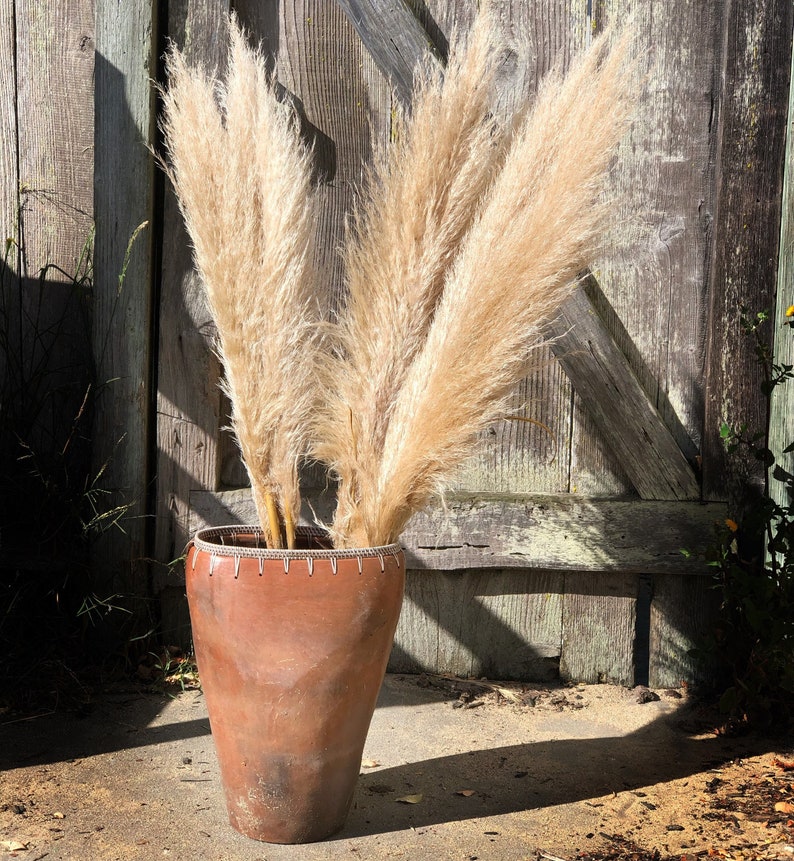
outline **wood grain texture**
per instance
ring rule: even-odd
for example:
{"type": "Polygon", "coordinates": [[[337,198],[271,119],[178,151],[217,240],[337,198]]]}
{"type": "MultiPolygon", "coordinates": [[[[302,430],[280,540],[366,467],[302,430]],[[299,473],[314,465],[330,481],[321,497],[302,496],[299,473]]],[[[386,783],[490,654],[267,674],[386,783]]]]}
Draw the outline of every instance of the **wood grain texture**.
{"type": "Polygon", "coordinates": [[[723,38],[725,47],[723,83],[720,95],[717,164],[718,190],[710,280],[710,310],[703,455],[704,494],[710,499],[731,495],[737,508],[752,504],[753,496],[761,492],[764,480],[759,467],[742,458],[726,459],[719,436],[719,427],[723,420],[736,427],[746,424],[751,430],[763,429],[765,421],[763,401],[759,389],[759,374],[750,338],[743,334],[740,319],[742,306],[751,314],[772,307],[777,267],[787,108],[789,87],[794,7],[784,0],[752,0],[726,3],[723,38]]]}
{"type": "MultiPolygon", "coordinates": [[[[159,354],[157,360],[157,421],[155,558],[161,563],[167,563],[180,556],[189,537],[188,504],[190,490],[196,487],[216,488],[219,469],[218,456],[221,398],[218,386],[220,369],[212,348],[215,330],[204,296],[203,288],[194,270],[188,239],[172,189],[168,186],[164,195],[163,238],[159,307],[159,354]]],[[[169,5],[168,33],[190,63],[220,69],[225,59],[225,30],[229,3],[184,2],[169,5]]],[[[157,593],[171,582],[169,568],[157,566],[152,583],[157,593]]]]}
{"type": "MultiPolygon", "coordinates": [[[[632,129],[621,147],[608,192],[615,205],[614,227],[605,239],[604,252],[591,264],[609,305],[621,323],[622,332],[612,332],[651,401],[688,456],[697,455],[702,434],[703,374],[705,345],[708,256],[714,212],[713,154],[715,141],[714,103],[717,99],[722,49],[720,38],[722,2],[696,3],[674,0],[661,11],[646,3],[633,10],[640,58],[636,73],[642,82],[632,129]]],[[[604,474],[601,455],[589,425],[581,426],[577,418],[572,437],[572,480],[587,492],[598,492],[598,473],[604,474]]],[[[628,11],[625,2],[606,2],[592,5],[594,31],[625,20],[628,11]]],[[[619,476],[606,474],[605,485],[620,484],[619,476]]]]}
{"type": "Polygon", "coordinates": [[[8,266],[0,278],[0,400],[2,407],[0,465],[4,487],[0,502],[5,544],[16,544],[22,560],[26,544],[33,543],[39,560],[57,553],[55,534],[64,552],[76,536],[65,537],[53,500],[59,492],[77,499],[91,474],[85,425],[66,445],[91,385],[93,364],[90,343],[90,252],[93,206],[93,19],[91,2],[55,4],[20,2],[0,7],[0,123],[3,129],[0,144],[0,204],[2,253],[8,266]],[[37,519],[36,510],[48,512],[37,519]],[[77,285],[78,269],[83,280],[77,285]]]}
{"type": "MultiPolygon", "coordinates": [[[[184,588],[184,572],[170,563],[181,556],[189,538],[189,494],[194,487],[216,488],[220,469],[220,429],[223,422],[219,387],[220,367],[212,348],[216,330],[204,298],[203,288],[194,269],[188,239],[172,189],[167,185],[163,200],[163,220],[159,302],[156,413],[156,488],[153,589],[160,602],[161,625],[166,642],[190,644],[189,616],[184,588]]],[[[167,32],[190,63],[221,70],[225,61],[225,32],[229,3],[181,0],[168,4],[167,32]]]]}
{"type": "Polygon", "coordinates": [[[154,95],[151,82],[155,75],[156,45],[151,5],[99,3],[96,10],[95,128],[94,199],[96,225],[94,276],[93,336],[98,383],[94,429],[94,461],[97,468],[104,467],[102,482],[111,504],[130,506],[125,529],[105,532],[93,549],[92,566],[108,587],[123,595],[140,595],[147,580],[146,518],[149,462],[152,283],[152,231],[144,229],[131,249],[123,285],[119,280],[129,245],[138,226],[153,219],[154,165],[146,146],[152,145],[154,133],[154,95]]]}
{"type": "MultiPolygon", "coordinates": [[[[90,236],[93,212],[92,184],[93,172],[92,152],[94,119],[93,98],[94,54],[92,4],[83,0],[73,0],[60,4],[43,4],[29,0],[15,3],[16,71],[16,98],[19,195],[19,239],[23,249],[20,276],[36,278],[43,267],[53,265],[73,274],[83,249],[90,236]]],[[[67,281],[68,277],[50,269],[47,278],[52,281],[67,281]]]]}
{"type": "Polygon", "coordinates": [[[321,185],[322,211],[318,226],[315,266],[318,276],[330,283],[337,302],[343,301],[343,269],[339,249],[343,241],[346,216],[352,205],[356,189],[362,178],[363,167],[370,158],[372,140],[386,140],[389,132],[390,106],[388,87],[364,49],[352,25],[338,5],[315,0],[302,0],[283,6],[277,68],[280,80],[299,99],[309,123],[319,132],[319,143],[317,149],[319,171],[327,180],[321,185]]]}
{"type": "Polygon", "coordinates": [[[560,674],[563,679],[591,683],[610,683],[634,685],[636,669],[635,662],[636,614],[638,578],[631,574],[587,574],[570,571],[565,574],[562,617],[563,635],[560,674]]]}
{"type": "MultiPolygon", "coordinates": [[[[445,510],[431,509],[412,518],[401,539],[409,568],[433,570],[462,570],[468,568],[530,568],[544,570],[616,571],[672,573],[699,575],[708,573],[699,557],[712,537],[714,524],[724,519],[726,509],[723,504],[649,502],[584,498],[570,494],[502,497],[476,495],[449,497],[445,510]],[[685,557],[682,548],[692,555],[685,557]]],[[[249,489],[217,493],[197,491],[191,494],[191,529],[227,523],[251,523],[255,513],[249,489]]],[[[312,509],[323,519],[330,512],[329,502],[306,499],[306,519],[312,518],[312,509]]]]}
{"type": "Polygon", "coordinates": [[[435,55],[435,48],[425,29],[416,18],[408,4],[402,0],[336,0],[347,16],[378,67],[386,75],[398,98],[405,103],[409,102],[413,88],[414,69],[418,64],[427,62],[427,55],[435,55]]]}
{"type": "MultiPolygon", "coordinates": [[[[0,239],[3,243],[4,260],[6,238],[17,239],[17,215],[19,182],[17,141],[18,137],[16,94],[16,72],[17,68],[16,45],[14,37],[15,29],[15,3],[11,0],[0,0],[0,67],[5,70],[0,79],[0,178],[0,239]]],[[[10,262],[15,273],[19,271],[16,256],[12,248],[10,262]]]]}
{"type": "Polygon", "coordinates": [[[548,328],[554,353],[576,389],[580,399],[641,498],[646,499],[698,499],[700,494],[698,482],[684,455],[595,309],[584,288],[580,286],[548,328]]]}
{"type": "MultiPolygon", "coordinates": [[[[774,334],[774,354],[776,363],[794,365],[794,329],[782,326],[785,321],[792,321],[794,317],[786,317],[786,310],[794,304],[794,88],[790,88],[784,179],[782,198],[780,249],[778,268],[774,334]]],[[[784,386],[778,386],[772,394],[769,436],[769,446],[776,458],[776,463],[794,475],[794,452],[783,453],[785,449],[794,442],[794,382],[790,381],[784,386]]],[[[782,505],[793,505],[794,501],[784,483],[769,476],[770,496],[782,505]]],[[[792,56],[792,80],[794,80],[794,50],[792,56]]]]}
{"type": "Polygon", "coordinates": [[[408,570],[405,598],[389,667],[392,672],[442,672],[467,677],[548,681],[558,676],[561,644],[562,597],[563,575],[559,573],[496,570],[456,572],[426,572],[408,570]]]}
{"type": "Polygon", "coordinates": [[[683,683],[702,684],[714,680],[714,669],[704,657],[693,654],[692,650],[708,641],[717,617],[719,597],[711,578],[695,578],[671,574],[654,576],[650,623],[649,686],[653,688],[678,687],[683,683]]]}

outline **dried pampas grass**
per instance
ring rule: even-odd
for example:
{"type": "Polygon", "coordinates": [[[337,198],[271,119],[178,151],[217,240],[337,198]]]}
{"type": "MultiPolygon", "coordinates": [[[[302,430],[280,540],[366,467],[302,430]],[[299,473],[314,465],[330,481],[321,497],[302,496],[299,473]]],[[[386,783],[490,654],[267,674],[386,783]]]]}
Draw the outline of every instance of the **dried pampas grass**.
{"type": "MultiPolygon", "coordinates": [[[[466,219],[464,236],[458,234],[453,254],[431,243],[422,254],[444,264],[434,277],[443,277],[442,287],[420,321],[410,323],[420,340],[402,354],[385,351],[382,370],[365,335],[392,322],[375,320],[367,303],[352,303],[342,323],[343,365],[354,381],[352,397],[331,400],[337,426],[347,419],[354,428],[379,428],[374,441],[355,434],[336,434],[321,450],[340,478],[341,490],[332,532],[341,546],[377,546],[397,539],[411,515],[439,493],[471,451],[479,432],[502,413],[507,396],[523,374],[528,350],[537,342],[540,329],[570,293],[573,280],[597,249],[611,211],[598,198],[630,111],[627,64],[628,36],[624,36],[611,50],[601,38],[565,74],[552,73],[543,83],[533,108],[518,127],[508,152],[489,187],[473,197],[477,214],[466,219]],[[363,378],[390,380],[396,384],[369,403],[356,397],[368,388],[363,378]]],[[[411,274],[397,270],[393,282],[380,288],[392,291],[396,301],[411,289],[411,274]]],[[[348,267],[355,273],[365,242],[359,242],[348,255],[348,267]]],[[[415,158],[432,162],[435,140],[432,136],[415,158]]],[[[406,211],[394,208],[385,218],[401,224],[406,211]]],[[[479,139],[482,160],[492,157],[489,142],[479,139]]],[[[453,76],[466,76],[469,68],[452,68],[453,76]]],[[[440,185],[453,180],[443,174],[434,180],[440,185]]],[[[400,230],[396,224],[382,231],[385,236],[400,230]]]]}
{"type": "Polygon", "coordinates": [[[311,269],[315,196],[311,183],[311,155],[302,143],[292,108],[280,102],[261,53],[250,49],[234,17],[230,24],[229,64],[224,84],[217,83],[205,71],[189,69],[180,53],[173,48],[167,56],[168,89],[163,92],[163,131],[170,174],[193,246],[195,259],[218,330],[218,347],[225,371],[225,385],[233,407],[232,424],[251,480],[256,507],[270,547],[292,546],[300,505],[298,465],[305,452],[306,438],[317,393],[315,374],[326,301],[311,269]]]}
{"type": "Polygon", "coordinates": [[[556,71],[543,82],[532,109],[501,125],[494,117],[496,65],[504,47],[488,14],[482,12],[468,37],[453,48],[446,74],[422,74],[409,114],[398,119],[392,144],[377,154],[350,225],[344,255],[348,301],[334,325],[320,322],[328,302],[310,268],[314,204],[310,163],[289,108],[278,101],[261,56],[247,48],[233,18],[229,70],[224,86],[189,68],[176,50],[169,54],[164,129],[173,180],[218,329],[234,423],[269,544],[279,547],[283,522],[289,544],[300,504],[296,466],[308,447],[338,480],[338,505],[330,531],[336,547],[377,546],[397,541],[410,516],[443,490],[485,426],[500,415],[542,327],[570,293],[576,274],[596,252],[612,211],[598,197],[630,113],[628,35],[611,46],[602,37],[563,75],[556,71]]]}
{"type": "Polygon", "coordinates": [[[498,56],[494,23],[489,14],[480,14],[465,42],[453,47],[445,76],[433,69],[420,74],[408,116],[398,116],[390,144],[376,153],[366,184],[350,223],[344,256],[348,297],[340,325],[336,327],[337,344],[324,369],[326,401],[315,431],[315,456],[341,478],[334,535],[357,534],[346,520],[375,489],[394,406],[414,358],[421,352],[444,285],[444,280],[477,213],[478,203],[488,189],[504,155],[507,128],[497,126],[491,113],[498,56]]]}

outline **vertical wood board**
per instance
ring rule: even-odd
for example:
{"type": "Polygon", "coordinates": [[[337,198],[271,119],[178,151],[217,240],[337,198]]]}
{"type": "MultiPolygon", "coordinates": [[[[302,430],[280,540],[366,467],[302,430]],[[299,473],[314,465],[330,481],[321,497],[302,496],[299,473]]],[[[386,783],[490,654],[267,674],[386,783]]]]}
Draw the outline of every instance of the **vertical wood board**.
{"type": "MultiPolygon", "coordinates": [[[[150,405],[150,378],[153,185],[153,163],[147,147],[152,144],[154,129],[154,100],[151,82],[155,75],[156,37],[151,4],[98,2],[96,9],[95,136],[94,200],[96,224],[93,336],[97,378],[97,394],[94,433],[94,468],[104,470],[102,480],[110,504],[129,506],[124,529],[105,532],[93,549],[92,565],[107,587],[122,595],[141,596],[147,592],[146,531],[150,405]],[[149,223],[129,248],[136,230],[145,222],[149,223]],[[123,285],[119,280],[126,263],[123,285]]],[[[145,604],[135,606],[143,626],[145,604]]]]}
{"type": "Polygon", "coordinates": [[[765,427],[763,401],[759,389],[759,371],[750,338],[743,333],[740,320],[742,306],[751,314],[770,308],[776,280],[787,107],[788,101],[794,7],[785,0],[736,0],[726,3],[724,39],[725,49],[723,83],[719,109],[718,192],[710,283],[710,311],[703,453],[705,498],[745,497],[754,481],[758,493],[763,481],[759,466],[741,458],[726,459],[718,432],[722,421],[736,427],[746,424],[752,433],[765,427]]]}
{"type": "MultiPolygon", "coordinates": [[[[790,88],[786,143],[784,183],[782,197],[781,225],[774,335],[774,357],[778,364],[794,365],[794,331],[782,323],[794,321],[794,316],[786,318],[786,312],[794,303],[794,88],[790,88]]],[[[794,452],[783,453],[785,449],[794,442],[794,381],[790,381],[783,386],[777,387],[772,394],[769,436],[769,447],[775,456],[776,462],[790,473],[794,473],[794,452]]],[[[780,505],[793,505],[794,501],[784,483],[770,476],[769,483],[771,497],[780,505]]],[[[794,51],[792,51],[792,77],[794,77],[794,51]]]]}
{"type": "MultiPolygon", "coordinates": [[[[190,490],[197,487],[216,487],[219,468],[217,455],[221,417],[218,362],[212,350],[215,328],[205,300],[203,288],[195,271],[189,242],[175,197],[168,181],[164,179],[162,244],[158,317],[159,330],[156,386],[156,466],[157,486],[156,501],[155,558],[165,566],[154,570],[153,585],[157,593],[171,584],[171,572],[167,564],[181,555],[189,536],[187,521],[190,490]]],[[[169,6],[168,33],[189,63],[220,70],[225,60],[227,2],[210,3],[187,1],[169,6]]],[[[180,576],[172,584],[181,591],[180,576]]]]}
{"type": "MultiPolygon", "coordinates": [[[[6,244],[7,238],[17,239],[17,213],[19,184],[17,142],[18,138],[17,119],[17,64],[15,35],[15,3],[11,0],[0,0],[0,66],[5,70],[0,80],[0,239],[5,260],[6,244]]],[[[18,271],[13,251],[11,260],[14,270],[18,271]]]]}
{"type": "Polygon", "coordinates": [[[592,683],[606,682],[627,685],[634,685],[636,669],[635,665],[636,613],[638,578],[632,574],[584,574],[572,571],[565,574],[562,616],[563,635],[560,674],[563,679],[592,683]]]}
{"type": "Polygon", "coordinates": [[[713,668],[702,654],[693,654],[693,650],[703,647],[712,635],[717,613],[719,599],[712,578],[695,578],[671,574],[654,576],[650,623],[649,686],[653,688],[678,687],[684,682],[694,684],[713,682],[713,668]]]}
{"type": "MultiPolygon", "coordinates": [[[[20,198],[20,243],[23,247],[22,276],[35,278],[43,267],[53,264],[71,275],[90,235],[93,210],[92,188],[93,96],[94,54],[92,4],[89,0],[72,0],[59,4],[44,4],[30,0],[21,0],[15,4],[17,132],[20,198]]],[[[50,281],[64,281],[68,278],[51,269],[47,274],[50,281]]]]}
{"type": "Polygon", "coordinates": [[[4,129],[1,160],[8,173],[3,173],[3,253],[8,236],[13,240],[2,281],[2,391],[3,429],[2,478],[10,483],[6,510],[2,512],[6,544],[31,542],[40,553],[44,544],[51,552],[50,536],[68,546],[74,538],[51,522],[58,518],[48,513],[36,524],[36,510],[57,508],[54,497],[68,494],[78,500],[89,473],[88,444],[81,431],[72,434],[92,380],[88,283],[75,284],[75,275],[90,273],[90,246],[92,219],[93,66],[93,21],[91,0],[60,4],[19,2],[3,9],[3,79],[0,85],[4,129]]]}

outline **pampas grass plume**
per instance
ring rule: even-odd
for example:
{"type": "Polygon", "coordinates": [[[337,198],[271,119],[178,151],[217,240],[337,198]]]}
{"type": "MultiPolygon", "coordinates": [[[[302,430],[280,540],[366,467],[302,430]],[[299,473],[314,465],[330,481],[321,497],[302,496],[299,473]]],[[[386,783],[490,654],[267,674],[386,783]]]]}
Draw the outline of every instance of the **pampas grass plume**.
{"type": "MultiPolygon", "coordinates": [[[[369,443],[354,434],[352,443],[337,439],[338,452],[330,459],[343,485],[333,531],[344,546],[376,546],[397,540],[411,515],[440,493],[473,448],[479,432],[501,414],[511,390],[524,374],[528,350],[538,341],[540,329],[569,295],[576,275],[597,251],[612,210],[598,199],[617,145],[625,130],[630,112],[627,57],[630,39],[626,35],[610,49],[602,37],[576,61],[565,76],[555,71],[543,82],[534,105],[516,131],[509,150],[490,185],[471,198],[479,203],[473,218],[465,219],[465,235],[457,237],[453,255],[436,245],[425,250],[425,256],[444,262],[433,277],[443,276],[443,284],[433,304],[426,306],[421,325],[410,324],[421,340],[403,353],[405,364],[399,368],[399,383],[383,398],[370,403],[351,400],[347,406],[357,427],[381,426],[376,456],[362,455],[362,446],[369,443]]],[[[391,365],[401,361],[400,354],[386,353],[378,370],[378,358],[348,339],[346,361],[355,375],[362,371],[374,378],[395,378],[391,365]]],[[[406,210],[392,209],[384,233],[398,233],[406,210]]],[[[398,272],[390,288],[398,295],[412,287],[407,274],[398,272]]],[[[424,180],[429,190],[454,181],[440,164],[441,175],[424,180]]],[[[433,162],[433,140],[428,140],[414,165],[433,162]]],[[[343,322],[347,332],[365,332],[370,319],[343,322]]],[[[480,139],[481,158],[488,158],[492,150],[480,139]]],[[[362,315],[361,306],[352,304],[349,314],[362,315]]],[[[367,243],[360,240],[351,253],[355,256],[367,243]]]]}
{"type": "Polygon", "coordinates": [[[164,112],[162,126],[172,180],[192,243],[196,263],[218,331],[218,348],[224,367],[226,388],[232,404],[232,423],[252,485],[256,508],[270,546],[291,545],[300,506],[298,464],[305,452],[307,433],[316,398],[315,374],[324,301],[311,269],[315,199],[311,183],[311,156],[301,141],[292,109],[280,102],[261,53],[248,47],[234,17],[230,24],[229,65],[224,83],[217,83],[206,71],[189,69],[182,55],[173,48],[167,58],[168,87],[163,94],[164,112]]]}

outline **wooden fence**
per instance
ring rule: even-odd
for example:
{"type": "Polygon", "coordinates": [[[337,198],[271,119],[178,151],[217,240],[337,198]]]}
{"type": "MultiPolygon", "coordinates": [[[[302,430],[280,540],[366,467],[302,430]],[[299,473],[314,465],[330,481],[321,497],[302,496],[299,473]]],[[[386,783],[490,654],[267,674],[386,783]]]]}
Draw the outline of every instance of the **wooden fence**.
{"type": "MultiPolygon", "coordinates": [[[[535,679],[554,677],[668,685],[698,678],[688,649],[707,623],[712,598],[699,556],[715,524],[758,491],[759,474],[727,460],[718,434],[721,421],[761,428],[764,418],[752,348],[740,329],[740,308],[758,310],[792,303],[792,198],[785,180],[793,11],[787,0],[672,0],[664,5],[639,4],[635,20],[643,50],[646,87],[613,184],[623,199],[615,240],[592,267],[593,274],[550,333],[558,336],[514,395],[515,414],[538,423],[506,420],[492,427],[443,510],[431,510],[412,521],[404,538],[411,570],[391,667],[535,679]]],[[[173,196],[155,170],[145,144],[155,141],[156,104],[150,79],[157,77],[165,37],[173,39],[193,62],[222,65],[228,2],[182,0],[157,7],[141,2],[0,0],[1,212],[6,230],[19,241],[13,269],[24,280],[51,262],[70,272],[95,222],[92,328],[97,380],[104,384],[95,407],[93,459],[113,500],[134,506],[133,515],[94,548],[94,567],[109,592],[158,599],[165,641],[188,637],[184,591],[176,560],[196,526],[254,516],[234,441],[222,430],[228,409],[217,388],[219,369],[211,350],[212,331],[173,196]]],[[[317,153],[326,176],[316,267],[340,291],[344,288],[336,249],[373,140],[388,140],[394,100],[406,97],[414,64],[430,43],[442,58],[450,32],[469,25],[477,3],[302,0],[280,3],[245,0],[232,5],[272,57],[281,82],[298,97],[317,138],[317,153]]],[[[556,62],[566,62],[598,29],[627,17],[627,4],[616,0],[499,0],[495,5],[506,32],[531,37],[535,60],[530,70],[511,70],[534,83],[556,62]]],[[[791,404],[778,400],[772,438],[780,450],[792,437],[791,404]]]]}

